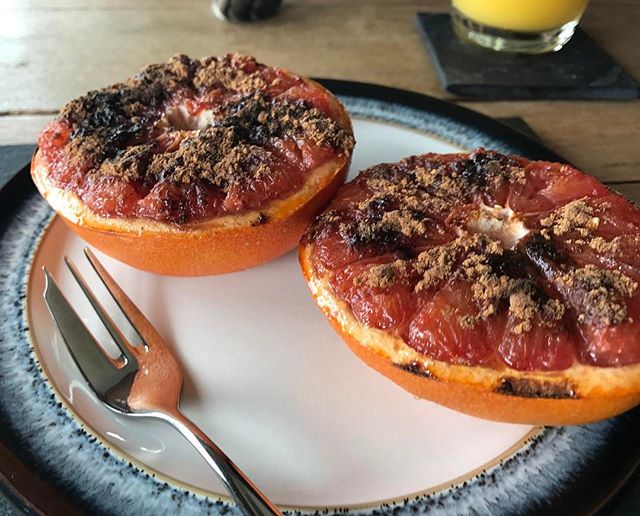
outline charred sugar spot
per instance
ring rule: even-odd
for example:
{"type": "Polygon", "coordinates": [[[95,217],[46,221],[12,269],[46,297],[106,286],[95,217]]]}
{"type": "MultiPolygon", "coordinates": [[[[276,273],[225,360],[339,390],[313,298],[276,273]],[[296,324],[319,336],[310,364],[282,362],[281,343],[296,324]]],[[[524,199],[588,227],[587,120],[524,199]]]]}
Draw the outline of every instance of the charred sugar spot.
{"type": "Polygon", "coordinates": [[[524,251],[528,258],[537,265],[540,261],[550,261],[558,264],[562,264],[568,262],[568,257],[562,253],[552,241],[546,239],[539,233],[534,233],[524,239],[523,244],[524,251]]]}
{"type": "Polygon", "coordinates": [[[432,372],[417,362],[416,361],[405,364],[393,364],[397,367],[405,371],[415,375],[430,379],[436,380],[437,378],[432,372]]]}
{"type": "Polygon", "coordinates": [[[574,389],[568,381],[564,381],[560,383],[556,382],[546,381],[541,379],[505,377],[501,379],[500,383],[494,392],[507,395],[531,398],[560,399],[577,399],[574,389]]]}
{"type": "Polygon", "coordinates": [[[335,210],[329,210],[316,216],[312,224],[308,226],[301,240],[302,244],[312,243],[322,236],[330,232],[340,223],[341,219],[340,213],[335,210]]]}
{"type": "Polygon", "coordinates": [[[355,220],[365,225],[372,225],[381,221],[384,215],[387,210],[383,208],[383,205],[387,203],[382,199],[374,199],[363,209],[358,211],[355,215],[355,220]]]}
{"type": "Polygon", "coordinates": [[[366,208],[369,213],[374,214],[378,214],[380,217],[382,213],[396,208],[397,204],[390,196],[381,196],[375,198],[368,202],[366,208]]]}
{"type": "Polygon", "coordinates": [[[403,260],[407,260],[415,257],[415,251],[409,247],[405,246],[402,246],[395,249],[394,253],[397,259],[403,260]]]}
{"type": "Polygon", "coordinates": [[[487,176],[492,173],[499,171],[499,164],[495,161],[491,161],[487,162],[487,167],[482,167],[482,162],[487,160],[471,159],[457,162],[455,167],[464,181],[471,187],[482,187],[486,185],[487,181],[487,176]]]}
{"type": "Polygon", "coordinates": [[[451,166],[452,172],[458,175],[464,179],[466,183],[470,185],[475,184],[479,186],[483,185],[483,176],[478,171],[474,161],[470,159],[464,159],[466,160],[455,161],[451,166]]]}
{"type": "Polygon", "coordinates": [[[510,182],[519,182],[521,174],[520,172],[521,166],[520,161],[516,158],[491,151],[487,151],[479,149],[471,154],[468,159],[460,160],[452,163],[452,171],[460,176],[465,183],[472,189],[482,189],[498,183],[503,180],[507,180],[510,182]]]}
{"type": "Polygon", "coordinates": [[[410,207],[407,211],[409,215],[413,220],[421,222],[431,220],[429,214],[425,212],[415,208],[410,207]]]}
{"type": "Polygon", "coordinates": [[[259,226],[265,224],[268,220],[268,219],[267,215],[261,212],[260,212],[252,224],[252,226],[259,226]]]}
{"type": "Polygon", "coordinates": [[[356,224],[357,228],[353,231],[346,231],[345,240],[352,248],[361,250],[367,248],[380,252],[389,251],[394,251],[401,248],[406,247],[406,240],[403,234],[388,224],[383,224],[371,225],[366,222],[364,223],[356,224]]]}
{"type": "Polygon", "coordinates": [[[547,279],[553,278],[557,272],[570,265],[570,260],[568,256],[562,253],[552,241],[545,238],[539,233],[535,233],[525,238],[523,243],[519,244],[519,246],[530,261],[547,279]]]}
{"type": "Polygon", "coordinates": [[[511,250],[505,250],[500,254],[489,254],[487,257],[487,263],[494,274],[501,276],[507,276],[513,278],[520,278],[528,276],[529,268],[530,268],[528,263],[521,254],[511,250]]]}

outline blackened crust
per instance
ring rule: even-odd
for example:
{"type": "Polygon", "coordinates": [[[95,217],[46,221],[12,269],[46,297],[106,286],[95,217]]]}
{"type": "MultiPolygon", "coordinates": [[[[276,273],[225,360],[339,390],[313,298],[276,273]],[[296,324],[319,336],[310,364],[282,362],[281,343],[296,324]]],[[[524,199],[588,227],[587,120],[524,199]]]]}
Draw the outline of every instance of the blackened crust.
{"type": "Polygon", "coordinates": [[[530,398],[561,399],[575,399],[577,396],[572,386],[567,382],[560,383],[547,381],[539,379],[526,378],[504,377],[495,392],[506,395],[530,398]]]}

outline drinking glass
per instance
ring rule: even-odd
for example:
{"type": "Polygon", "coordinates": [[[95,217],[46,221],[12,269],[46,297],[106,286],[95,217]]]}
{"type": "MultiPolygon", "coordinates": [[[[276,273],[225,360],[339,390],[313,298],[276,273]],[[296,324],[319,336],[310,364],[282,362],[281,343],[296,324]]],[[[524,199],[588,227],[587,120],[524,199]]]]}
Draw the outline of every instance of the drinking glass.
{"type": "Polygon", "coordinates": [[[452,21],[455,33],[464,41],[499,51],[535,54],[558,50],[570,40],[589,0],[452,0],[452,21]]]}

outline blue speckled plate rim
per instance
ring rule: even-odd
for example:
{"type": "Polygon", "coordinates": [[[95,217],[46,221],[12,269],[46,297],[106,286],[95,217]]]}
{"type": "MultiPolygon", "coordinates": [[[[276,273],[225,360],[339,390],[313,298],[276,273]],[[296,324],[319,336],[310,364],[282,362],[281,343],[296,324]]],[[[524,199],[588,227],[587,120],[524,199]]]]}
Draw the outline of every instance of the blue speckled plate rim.
{"type": "MultiPolygon", "coordinates": [[[[6,424],[0,433],[3,443],[21,447],[15,453],[25,463],[52,479],[63,494],[79,501],[82,506],[101,513],[170,511],[175,514],[238,512],[234,507],[167,484],[124,462],[90,435],[64,410],[40,372],[28,342],[24,303],[29,265],[50,216],[49,210],[29,185],[28,174],[21,174],[0,192],[0,262],[9,266],[0,273],[0,308],[4,316],[0,334],[0,415],[6,424]],[[92,466],[80,477],[75,477],[78,454],[68,454],[71,449],[82,450],[86,466],[92,466]],[[29,216],[40,221],[26,233],[22,222],[32,222],[29,216]],[[30,382],[15,377],[18,372],[28,375],[30,382]],[[36,404],[35,419],[33,407],[27,408],[22,402],[36,404]],[[118,479],[120,484],[116,493],[110,492],[118,479]],[[19,415],[16,406],[28,411],[19,415]],[[26,422],[31,423],[29,430],[22,428],[26,422]],[[23,191],[20,198],[15,197],[16,191],[23,191]]],[[[431,495],[419,495],[375,508],[353,508],[351,513],[384,512],[407,513],[419,510],[489,513],[524,513],[544,509],[549,513],[589,513],[595,511],[615,492],[638,465],[640,451],[634,446],[640,413],[636,410],[617,418],[589,426],[547,429],[498,465],[461,484],[431,495]]],[[[349,81],[320,80],[331,90],[341,96],[353,114],[425,131],[468,148],[482,145],[536,159],[563,160],[547,148],[497,121],[457,105],[408,91],[349,81]]],[[[328,508],[339,513],[342,508],[328,508]]]]}

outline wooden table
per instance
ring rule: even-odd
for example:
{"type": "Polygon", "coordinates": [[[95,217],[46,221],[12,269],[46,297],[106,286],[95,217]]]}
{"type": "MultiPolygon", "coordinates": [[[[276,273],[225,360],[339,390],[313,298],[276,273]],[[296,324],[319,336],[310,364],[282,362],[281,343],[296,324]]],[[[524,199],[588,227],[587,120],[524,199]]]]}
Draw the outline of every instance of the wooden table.
{"type": "MultiPolygon", "coordinates": [[[[415,28],[414,14],[418,11],[445,11],[449,4],[444,0],[285,0],[281,14],[271,20],[247,25],[234,25],[219,21],[211,14],[209,0],[4,0],[0,5],[0,144],[33,142],[44,123],[68,100],[89,90],[122,80],[146,64],[161,61],[178,52],[199,56],[238,51],[252,54],[267,63],[284,66],[306,75],[367,81],[398,87],[446,98],[415,28]]],[[[463,101],[452,99],[491,116],[522,116],[550,147],[581,168],[607,181],[640,181],[640,102],[546,101],[511,102],[463,101]]],[[[592,0],[582,24],[634,77],[640,77],[640,54],[637,50],[637,28],[640,24],[640,3],[636,0],[592,0]]]]}

